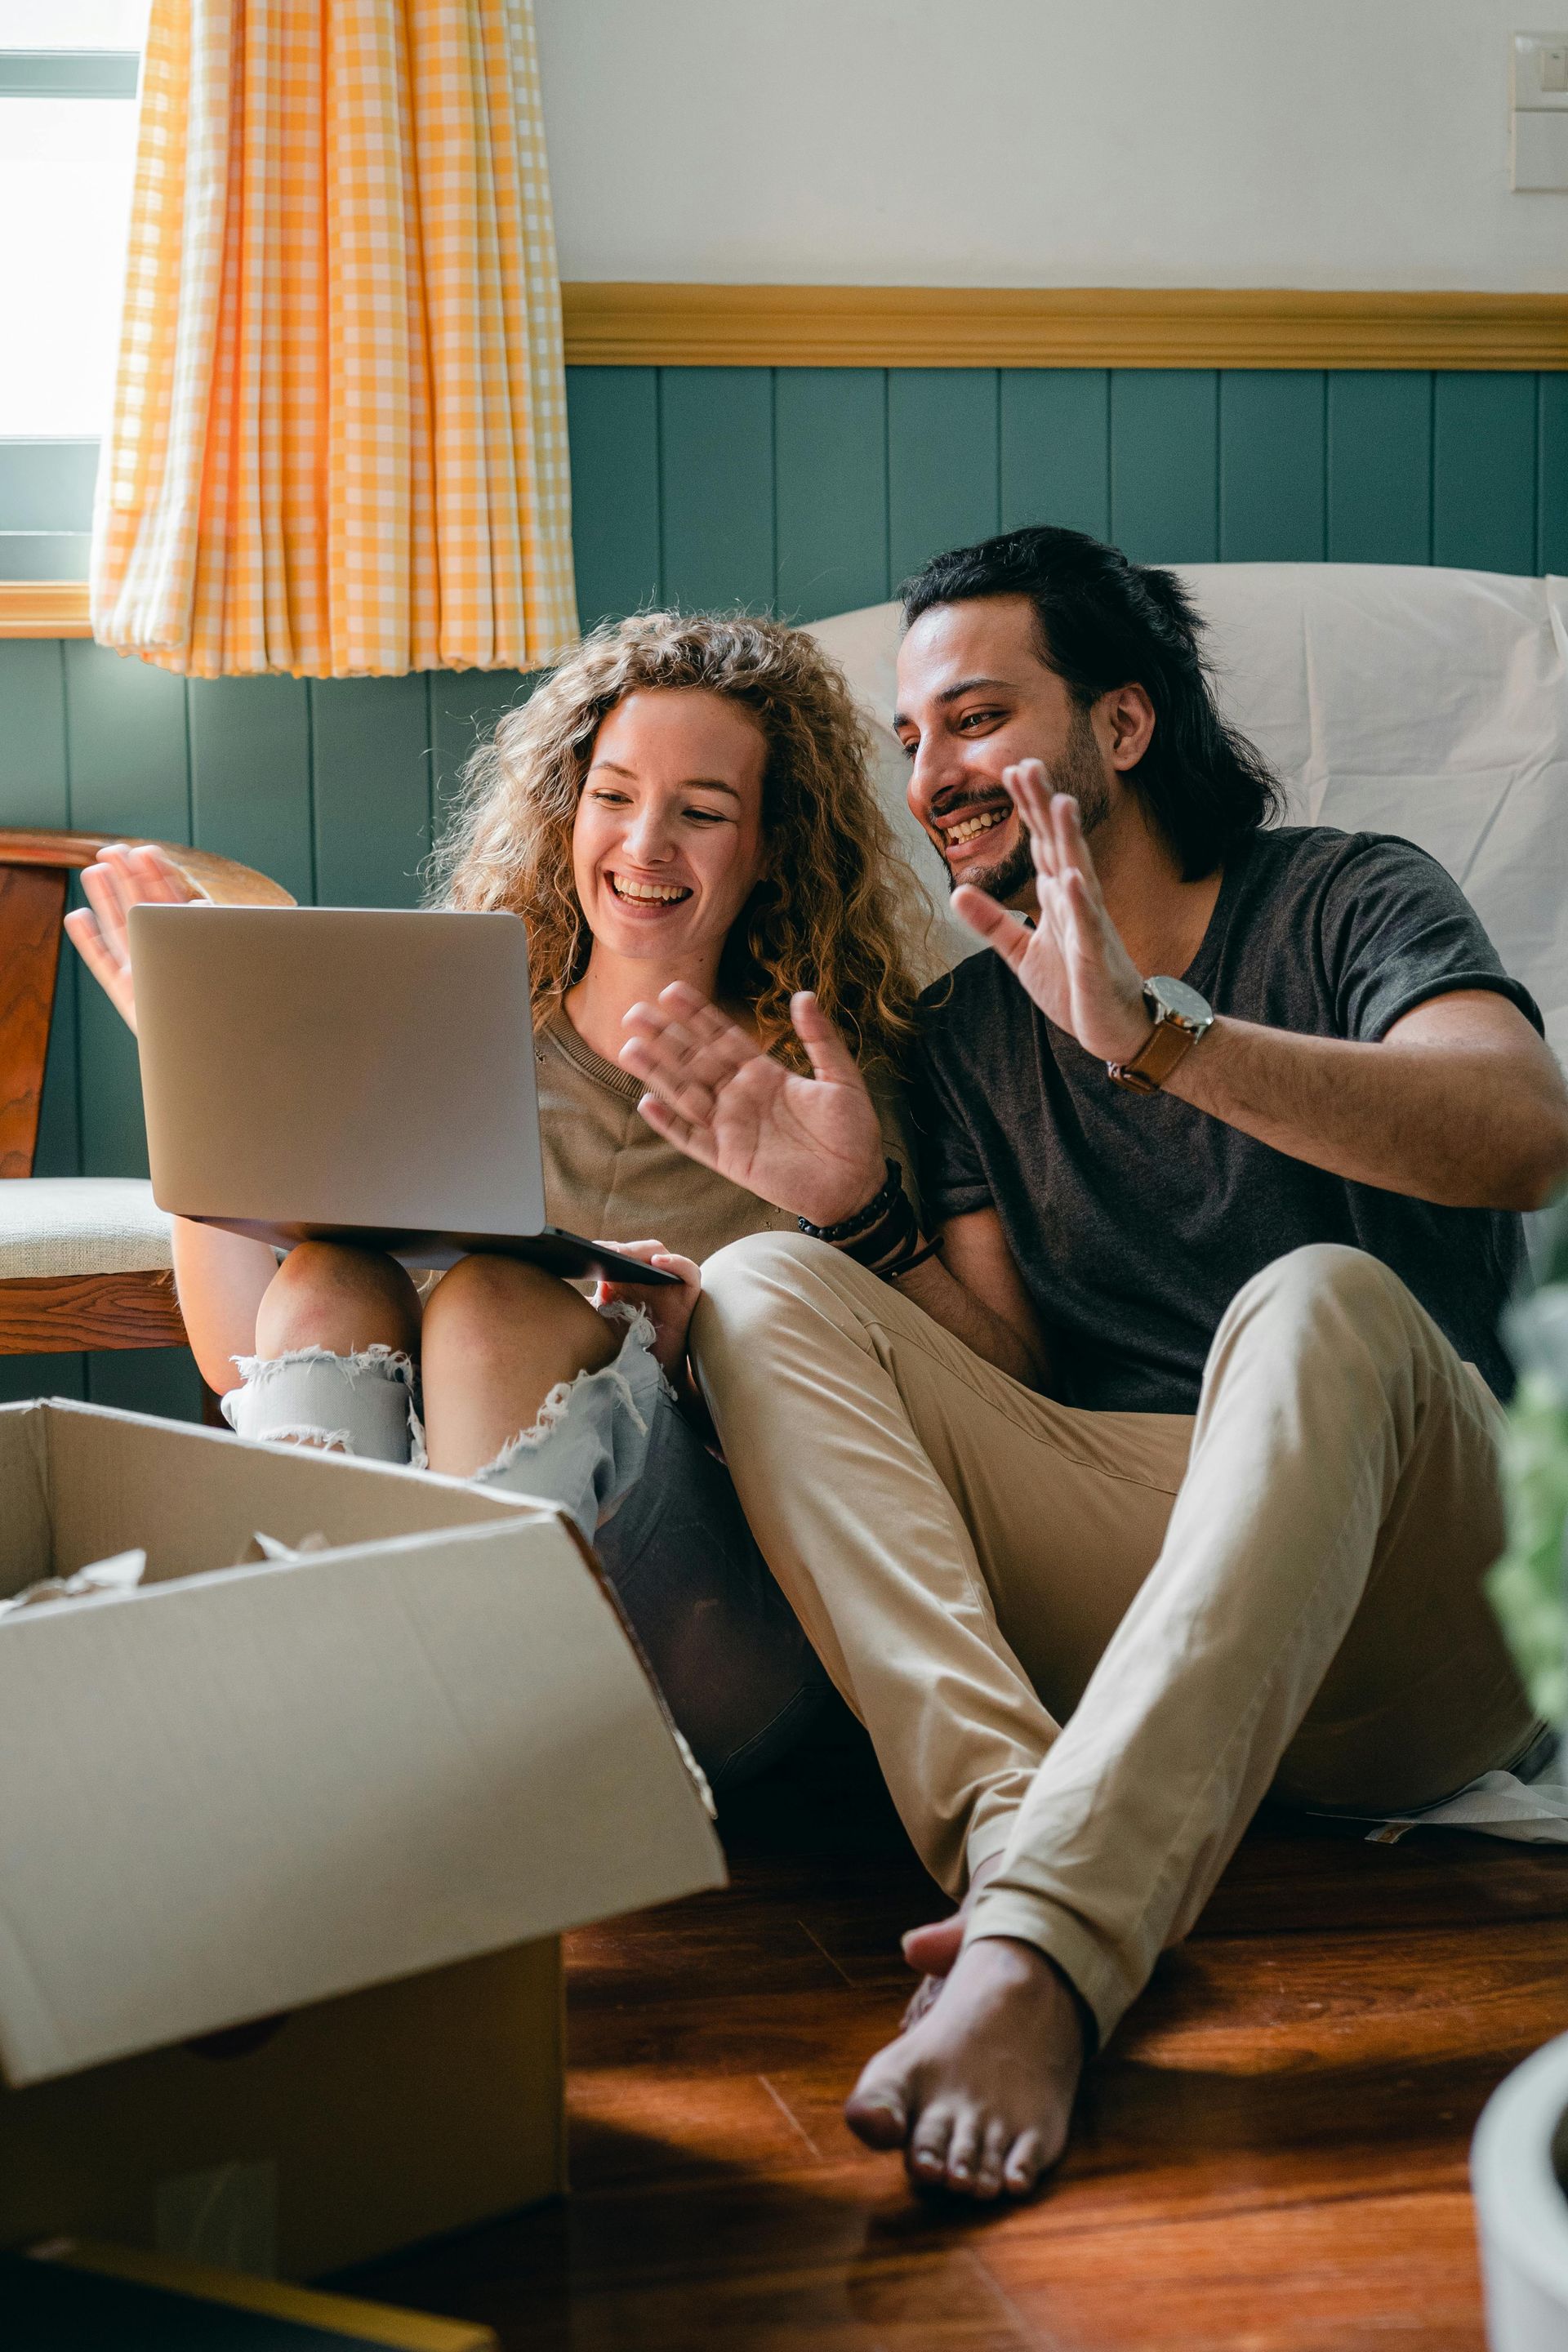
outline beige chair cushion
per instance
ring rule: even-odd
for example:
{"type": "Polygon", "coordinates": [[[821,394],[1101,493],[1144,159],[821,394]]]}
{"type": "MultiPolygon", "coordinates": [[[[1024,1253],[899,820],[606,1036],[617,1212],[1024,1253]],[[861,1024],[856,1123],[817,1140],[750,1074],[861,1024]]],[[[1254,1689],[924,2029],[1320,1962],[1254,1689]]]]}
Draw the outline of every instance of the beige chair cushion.
{"type": "Polygon", "coordinates": [[[146,1181],[124,1179],[21,1179],[0,1181],[0,1281],[170,1269],[172,1264],[171,1217],[154,1204],[151,1185],[146,1181]]]}

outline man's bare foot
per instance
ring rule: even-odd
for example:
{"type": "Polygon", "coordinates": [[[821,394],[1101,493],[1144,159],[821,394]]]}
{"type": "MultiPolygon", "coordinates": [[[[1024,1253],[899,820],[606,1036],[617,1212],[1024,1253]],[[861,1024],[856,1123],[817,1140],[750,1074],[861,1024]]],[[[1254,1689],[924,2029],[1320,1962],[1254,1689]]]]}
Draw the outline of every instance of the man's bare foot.
{"type": "Polygon", "coordinates": [[[1034,1948],[1011,1938],[988,1937],[963,1948],[922,2017],[868,2063],[845,2110],[849,2127],[873,2148],[903,2147],[909,2175],[915,2184],[984,2200],[1026,2195],[1062,2153],[1085,2051],[1078,2000],[1054,1965],[1034,1948]]]}
{"type": "Polygon", "coordinates": [[[959,1955],[969,1916],[980,1890],[1000,1867],[1004,1855],[999,1852],[977,1866],[957,1910],[944,1919],[910,1929],[901,1939],[901,1950],[906,1962],[922,1977],[904,2012],[900,2031],[909,2032],[931,2008],[959,1955]]]}

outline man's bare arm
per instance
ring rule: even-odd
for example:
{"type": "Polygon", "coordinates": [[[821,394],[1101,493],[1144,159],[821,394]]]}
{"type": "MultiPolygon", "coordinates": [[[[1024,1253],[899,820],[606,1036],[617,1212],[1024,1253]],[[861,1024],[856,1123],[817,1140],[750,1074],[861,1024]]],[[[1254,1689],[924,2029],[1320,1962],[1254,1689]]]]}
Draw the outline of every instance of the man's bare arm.
{"type": "Polygon", "coordinates": [[[1542,1207],[1568,1174],[1568,1091],[1552,1054],[1516,1006],[1497,992],[1476,989],[1432,998],[1396,1022],[1381,1043],[1368,1044],[1297,1034],[1220,1017],[1167,1079],[1164,1090],[1293,1158],[1347,1179],[1447,1206],[1522,1210],[1542,1207]]]}
{"type": "Polygon", "coordinates": [[[1047,1341],[994,1208],[949,1219],[940,1230],[943,1252],[900,1278],[895,1286],[978,1355],[1019,1381],[1045,1393],[1049,1391],[1051,1370],[1047,1341]]]}

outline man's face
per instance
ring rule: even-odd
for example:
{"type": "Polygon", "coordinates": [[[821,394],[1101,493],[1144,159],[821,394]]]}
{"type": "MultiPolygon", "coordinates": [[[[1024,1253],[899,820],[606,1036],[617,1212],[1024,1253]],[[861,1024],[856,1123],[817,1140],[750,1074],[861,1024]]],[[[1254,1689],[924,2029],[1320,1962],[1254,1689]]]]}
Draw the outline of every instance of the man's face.
{"type": "Polygon", "coordinates": [[[1005,903],[1032,897],[1033,866],[1027,837],[1001,781],[1004,770],[1026,758],[1042,761],[1054,788],[1077,797],[1086,835],[1110,814],[1114,785],[1091,722],[1041,657],[1033,606],[1022,595],[978,599],[931,608],[911,625],[899,651],[896,731],[911,759],[908,804],[943,859],[950,888],[969,882],[1005,903]]]}

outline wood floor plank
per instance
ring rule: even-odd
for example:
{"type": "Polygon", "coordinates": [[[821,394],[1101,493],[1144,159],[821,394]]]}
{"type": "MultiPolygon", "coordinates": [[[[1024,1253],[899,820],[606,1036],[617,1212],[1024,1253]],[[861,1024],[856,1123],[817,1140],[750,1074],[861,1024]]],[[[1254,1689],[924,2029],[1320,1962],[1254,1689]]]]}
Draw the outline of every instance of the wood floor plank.
{"type": "Polygon", "coordinates": [[[984,2240],[982,2257],[1028,2324],[1061,2352],[1169,2352],[1177,2346],[1201,2346],[1205,2352],[1367,2352],[1394,2344],[1420,2347],[1420,2352],[1482,2352],[1484,2339],[1474,2234],[1468,2196],[1451,2193],[1305,2202],[1294,2208],[1055,2238],[1005,2221],[984,2240]]]}
{"type": "Polygon", "coordinates": [[[1024,2208],[979,2213],[909,2194],[898,2159],[864,2150],[843,2128],[840,2105],[860,2064],[893,2031],[912,1980],[898,1952],[900,1930],[942,1907],[850,1739],[829,1740],[781,1784],[725,1812],[731,1888],[568,1938],[572,2200],[356,2275],[355,2289],[487,2321],[513,2352],[1483,2352],[1466,2153],[1476,2116],[1493,2086],[1531,2048],[1568,2026],[1568,1854],[1445,1834],[1377,1848],[1332,1825],[1270,1822],[1244,1842],[1194,1938],[1172,1955],[1088,2079],[1068,2157],[1042,2196],[1024,2208]]]}

